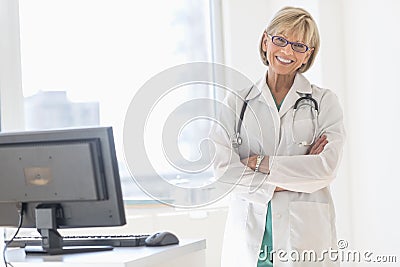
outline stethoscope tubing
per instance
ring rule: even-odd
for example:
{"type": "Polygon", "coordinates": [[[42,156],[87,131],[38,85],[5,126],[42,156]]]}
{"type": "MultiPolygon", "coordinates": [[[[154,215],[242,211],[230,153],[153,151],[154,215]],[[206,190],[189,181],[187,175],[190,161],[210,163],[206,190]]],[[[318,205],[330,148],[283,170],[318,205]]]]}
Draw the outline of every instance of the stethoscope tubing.
{"type": "Polygon", "coordinates": [[[314,104],[314,108],[317,112],[319,111],[318,106],[318,105],[317,101],[313,98],[311,94],[304,94],[306,95],[297,99],[294,105],[294,109],[297,110],[299,103],[304,100],[309,100],[313,102],[314,104]]]}
{"type": "MultiPolygon", "coordinates": [[[[297,110],[301,101],[307,100],[312,101],[313,105],[309,104],[314,111],[314,132],[313,137],[311,142],[309,143],[305,141],[304,141],[296,143],[300,146],[308,146],[314,143],[316,137],[317,131],[318,121],[319,107],[317,101],[313,98],[311,94],[305,94],[305,96],[299,97],[296,101],[293,108],[292,136],[293,142],[296,142],[293,132],[294,120],[297,110]]],[[[240,135],[242,124],[244,117],[245,112],[247,108],[249,100],[244,100],[244,101],[240,114],[239,120],[236,127],[235,131],[235,135],[233,137],[231,141],[232,145],[234,148],[238,148],[242,143],[242,139],[240,135]]],[[[250,90],[250,92],[253,88],[253,85],[250,90]]]]}

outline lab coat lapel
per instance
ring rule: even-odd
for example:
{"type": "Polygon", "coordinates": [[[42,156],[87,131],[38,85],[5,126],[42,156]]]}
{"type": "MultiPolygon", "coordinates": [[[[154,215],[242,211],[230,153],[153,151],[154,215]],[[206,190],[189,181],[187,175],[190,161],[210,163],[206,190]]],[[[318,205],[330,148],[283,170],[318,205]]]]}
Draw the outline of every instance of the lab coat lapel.
{"type": "MultiPolygon", "coordinates": [[[[272,121],[259,120],[265,123],[270,125],[265,127],[270,130],[272,126],[275,130],[274,136],[275,136],[274,142],[275,146],[274,151],[276,151],[279,143],[280,120],[280,118],[271,92],[266,82],[266,75],[264,75],[256,84],[258,90],[253,90],[258,92],[256,94],[254,93],[250,96],[255,99],[257,103],[265,105],[265,112],[269,112],[272,116],[272,121]]],[[[265,143],[268,143],[268,140],[264,140],[265,143]]]]}
{"type": "Polygon", "coordinates": [[[262,94],[260,96],[259,101],[261,101],[265,103],[269,106],[272,107],[272,110],[277,110],[276,107],[276,105],[271,92],[265,81],[262,90],[262,94]]]}
{"type": "Polygon", "coordinates": [[[310,82],[301,74],[297,73],[293,84],[285,98],[279,111],[279,116],[282,118],[286,113],[288,111],[293,107],[298,98],[307,93],[311,94],[312,90],[310,82]]]}
{"type": "Polygon", "coordinates": [[[266,82],[266,74],[255,84],[258,90],[252,90],[252,91],[247,98],[248,99],[252,99],[257,98],[259,102],[262,102],[266,104],[271,107],[275,107],[275,103],[274,101],[271,93],[266,82]]]}

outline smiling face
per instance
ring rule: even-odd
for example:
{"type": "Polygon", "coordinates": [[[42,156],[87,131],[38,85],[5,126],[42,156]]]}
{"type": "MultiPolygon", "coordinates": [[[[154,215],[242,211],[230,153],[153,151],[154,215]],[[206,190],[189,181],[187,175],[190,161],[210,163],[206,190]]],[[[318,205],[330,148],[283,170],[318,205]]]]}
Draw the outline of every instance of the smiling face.
{"type": "MultiPolygon", "coordinates": [[[[264,33],[262,43],[262,50],[266,53],[266,57],[269,63],[269,70],[277,74],[284,75],[294,75],[297,71],[302,65],[307,63],[313,51],[312,47],[304,53],[294,51],[291,44],[288,44],[284,47],[274,44],[271,37],[264,33]]],[[[275,35],[282,37],[291,42],[296,42],[306,44],[299,36],[292,33],[288,33],[286,34],[282,33],[275,35]]]]}
{"type": "Polygon", "coordinates": [[[264,31],[260,39],[259,48],[260,57],[264,65],[270,66],[270,62],[273,64],[269,71],[277,70],[277,72],[288,73],[292,73],[295,71],[302,73],[306,72],[312,65],[318,53],[320,45],[320,39],[317,26],[311,15],[305,9],[294,7],[284,7],[275,14],[275,15],[264,31]],[[302,46],[294,45],[293,46],[298,52],[293,51],[291,45],[283,46],[287,42],[285,41],[277,39],[274,46],[272,42],[271,37],[267,35],[280,36],[291,42],[298,42],[307,45],[310,49],[304,53],[299,53],[305,51],[302,46]],[[279,62],[277,57],[277,56],[279,56],[279,62]]]}

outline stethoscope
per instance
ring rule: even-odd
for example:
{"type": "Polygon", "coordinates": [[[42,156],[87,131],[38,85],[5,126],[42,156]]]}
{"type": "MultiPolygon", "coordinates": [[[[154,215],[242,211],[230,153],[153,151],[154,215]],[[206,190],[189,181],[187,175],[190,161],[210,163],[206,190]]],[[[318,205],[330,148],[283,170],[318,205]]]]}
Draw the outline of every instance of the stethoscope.
{"type": "MultiPolygon", "coordinates": [[[[315,140],[317,135],[318,123],[318,113],[319,109],[317,101],[313,98],[311,94],[306,93],[304,96],[298,98],[295,103],[293,108],[292,127],[292,139],[294,143],[300,146],[309,146],[313,144],[315,140]],[[305,105],[310,106],[311,111],[313,115],[313,121],[314,131],[312,139],[310,142],[304,141],[297,141],[295,137],[294,131],[294,127],[295,117],[299,107],[303,106],[305,105]]],[[[239,148],[240,145],[242,145],[242,139],[240,135],[241,133],[242,122],[244,118],[244,116],[249,100],[245,100],[241,110],[240,115],[235,131],[235,133],[231,139],[231,143],[234,148],[239,148]]],[[[250,91],[254,88],[252,87],[250,91]]]]}

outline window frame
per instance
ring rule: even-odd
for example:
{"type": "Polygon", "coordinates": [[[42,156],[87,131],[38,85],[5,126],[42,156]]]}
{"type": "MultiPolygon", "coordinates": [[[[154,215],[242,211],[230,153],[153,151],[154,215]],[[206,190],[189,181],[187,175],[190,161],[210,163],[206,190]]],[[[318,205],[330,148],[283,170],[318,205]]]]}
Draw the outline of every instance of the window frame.
{"type": "Polygon", "coordinates": [[[24,126],[23,95],[22,90],[21,60],[20,43],[19,5],[19,1],[7,0],[0,0],[0,37],[2,41],[0,47],[0,76],[0,131],[5,131],[22,130],[24,126]]]}

